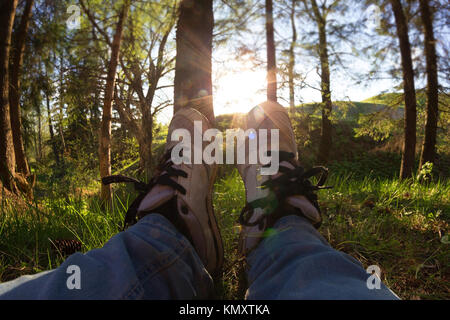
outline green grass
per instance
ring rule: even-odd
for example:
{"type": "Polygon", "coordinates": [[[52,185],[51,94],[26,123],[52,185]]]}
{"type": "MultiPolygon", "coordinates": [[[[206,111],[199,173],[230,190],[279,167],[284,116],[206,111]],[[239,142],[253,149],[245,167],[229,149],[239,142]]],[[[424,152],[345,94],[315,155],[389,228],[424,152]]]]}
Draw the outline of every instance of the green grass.
{"type": "Polygon", "coordinates": [[[354,180],[349,176],[332,177],[328,183],[336,187],[331,190],[322,191],[321,204],[324,209],[324,223],[320,231],[334,247],[350,254],[362,262],[364,266],[379,265],[383,272],[383,281],[404,299],[449,299],[449,271],[450,253],[448,241],[448,223],[450,216],[450,184],[448,180],[425,185],[409,181],[401,182],[395,180],[367,178],[360,180],[354,180]]]}
{"type": "MultiPolygon", "coordinates": [[[[424,185],[412,181],[400,182],[394,179],[381,179],[373,178],[357,179],[349,175],[341,174],[337,176],[331,176],[328,182],[334,189],[321,191],[320,202],[323,209],[324,223],[320,230],[333,247],[348,253],[361,261],[365,267],[376,264],[381,267],[383,281],[403,299],[450,299],[448,225],[450,214],[450,184],[448,180],[435,182],[424,185]]],[[[50,196],[31,205],[22,202],[18,204],[2,197],[0,220],[0,281],[11,280],[21,275],[34,273],[57,267],[65,258],[53,248],[52,241],[56,239],[77,239],[82,242],[84,252],[101,246],[113,235],[119,231],[126,208],[135,195],[128,188],[116,189],[113,212],[105,212],[99,207],[96,195],[70,196],[50,196]]],[[[244,298],[246,284],[242,261],[237,258],[237,244],[238,232],[237,219],[244,203],[244,186],[235,169],[230,175],[217,181],[215,187],[214,202],[224,242],[226,260],[223,279],[218,288],[219,297],[230,299],[244,298]]]]}

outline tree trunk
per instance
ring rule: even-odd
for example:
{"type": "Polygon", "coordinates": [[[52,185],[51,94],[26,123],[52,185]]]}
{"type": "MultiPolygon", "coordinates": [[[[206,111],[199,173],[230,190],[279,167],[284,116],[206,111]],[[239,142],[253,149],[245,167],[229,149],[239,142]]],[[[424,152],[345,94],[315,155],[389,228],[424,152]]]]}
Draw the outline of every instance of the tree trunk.
{"type": "Polygon", "coordinates": [[[147,139],[149,138],[144,137],[143,138],[138,140],[139,146],[139,168],[142,173],[144,173],[147,178],[151,177],[152,153],[152,146],[151,141],[147,139]]]}
{"type": "Polygon", "coordinates": [[[289,89],[290,111],[293,116],[295,113],[295,82],[294,78],[295,72],[294,70],[295,66],[295,48],[297,39],[297,35],[295,23],[295,10],[296,0],[292,0],[292,5],[290,17],[291,21],[292,33],[291,46],[290,44],[289,55],[288,75],[289,89]]]}
{"type": "Polygon", "coordinates": [[[408,27],[405,15],[400,0],[391,0],[391,4],[393,9],[397,28],[397,34],[399,39],[403,73],[405,104],[404,138],[402,159],[400,171],[400,179],[404,179],[412,176],[415,157],[416,135],[416,98],[414,80],[414,73],[411,55],[411,51],[408,33],[408,27]]]}
{"type": "Polygon", "coordinates": [[[427,67],[426,66],[427,78],[427,105],[424,142],[422,148],[420,162],[420,169],[424,163],[428,162],[435,163],[436,145],[436,136],[438,120],[438,82],[437,59],[433,26],[433,19],[432,14],[430,11],[428,0],[420,0],[420,8],[422,21],[424,29],[425,40],[425,52],[427,67]]]}
{"type": "Polygon", "coordinates": [[[10,101],[10,111],[11,123],[16,162],[17,167],[17,171],[27,176],[30,174],[28,164],[25,153],[22,132],[21,120],[20,101],[20,74],[23,61],[23,57],[27,32],[31,15],[34,0],[27,0],[25,6],[24,10],[17,32],[14,36],[12,51],[11,77],[9,97],[10,101]]]}
{"type": "Polygon", "coordinates": [[[39,104],[37,112],[38,122],[38,146],[37,161],[40,162],[41,162],[43,154],[42,156],[42,133],[41,114],[41,108],[39,104]]]}
{"type": "Polygon", "coordinates": [[[267,100],[277,102],[277,79],[276,56],[274,38],[274,32],[273,9],[273,5],[272,0],[265,0],[266,20],[266,29],[267,51],[267,100]]]}
{"type": "Polygon", "coordinates": [[[15,181],[15,158],[12,134],[10,116],[9,91],[9,56],[10,50],[12,29],[14,20],[15,10],[17,6],[17,0],[3,0],[0,5],[0,88],[1,92],[0,103],[0,178],[4,187],[13,192],[17,192],[17,187],[15,181]]]}
{"type": "Polygon", "coordinates": [[[33,138],[34,142],[35,156],[37,162],[38,154],[38,144],[37,137],[36,128],[37,127],[33,126],[33,138]]]}
{"type": "Polygon", "coordinates": [[[63,53],[61,53],[60,58],[60,77],[59,82],[60,80],[59,97],[59,108],[58,112],[59,126],[59,134],[61,139],[62,151],[62,159],[64,163],[64,156],[66,152],[66,148],[63,129],[63,114],[64,100],[63,98],[64,94],[63,71],[63,53]]]}
{"type": "Polygon", "coordinates": [[[147,119],[149,117],[143,117],[142,122],[142,137],[138,140],[139,144],[140,162],[140,169],[147,177],[151,177],[152,155],[152,151],[153,129],[153,122],[151,118],[147,119]]]}
{"type": "MultiPolygon", "coordinates": [[[[123,30],[123,26],[127,16],[130,4],[129,0],[125,0],[124,4],[121,9],[111,48],[111,55],[108,67],[104,99],[103,110],[99,139],[99,152],[100,172],[100,176],[103,177],[111,175],[111,132],[112,110],[112,104],[115,80],[116,70],[118,64],[123,30]]],[[[112,198],[111,189],[111,185],[101,185],[101,200],[107,205],[109,204],[112,198]]]]}
{"type": "Polygon", "coordinates": [[[177,25],[176,38],[176,44],[177,48],[174,85],[174,113],[184,107],[194,107],[208,118],[211,124],[215,124],[212,95],[211,64],[212,42],[213,22],[214,24],[213,11],[213,5],[212,0],[182,0],[179,11],[179,17],[177,25]]]}
{"type": "Polygon", "coordinates": [[[330,150],[332,145],[332,126],[330,118],[332,111],[332,103],[330,85],[330,74],[329,63],[328,46],[326,30],[326,21],[320,12],[316,1],[312,0],[311,2],[319,33],[319,53],[321,68],[321,83],[322,105],[322,118],[321,139],[319,147],[318,162],[325,165],[329,159],[330,150]]]}
{"type": "Polygon", "coordinates": [[[52,123],[51,111],[50,106],[50,98],[48,93],[46,93],[46,101],[48,117],[48,121],[50,137],[50,140],[52,147],[55,159],[56,165],[59,166],[60,164],[59,153],[57,143],[54,136],[54,131],[52,123]]]}

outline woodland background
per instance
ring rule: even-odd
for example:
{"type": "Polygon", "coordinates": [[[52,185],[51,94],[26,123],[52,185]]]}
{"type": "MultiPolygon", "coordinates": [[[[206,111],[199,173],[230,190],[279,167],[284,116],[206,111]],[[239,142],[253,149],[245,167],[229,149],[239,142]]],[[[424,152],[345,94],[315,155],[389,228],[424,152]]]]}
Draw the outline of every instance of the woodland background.
{"type": "MultiPolygon", "coordinates": [[[[321,191],[320,198],[325,220],[321,231],[333,246],[358,258],[366,267],[375,264],[381,266],[383,281],[404,299],[449,299],[449,295],[450,143],[449,53],[450,7],[447,1],[428,0],[263,0],[134,0],[100,1],[2,0],[0,7],[0,201],[0,281],[57,267],[69,253],[100,247],[121,228],[124,214],[136,195],[131,186],[110,187],[100,185],[100,178],[111,174],[123,174],[146,180],[150,178],[164,147],[170,115],[189,104],[189,100],[202,98],[201,111],[221,130],[239,127],[243,113],[227,113],[226,102],[213,99],[221,90],[220,73],[230,61],[245,61],[246,71],[267,69],[266,99],[277,101],[289,108],[302,163],[307,168],[321,163],[329,168],[331,190],[321,191]],[[342,81],[361,89],[381,82],[390,86],[361,101],[353,101],[339,85],[342,81]],[[309,99],[308,90],[320,93],[317,101],[309,99]]],[[[223,234],[227,260],[222,279],[218,280],[218,296],[229,299],[243,298],[246,276],[236,252],[237,218],[245,201],[244,186],[233,166],[222,165],[215,186],[214,203],[223,234]]]]}

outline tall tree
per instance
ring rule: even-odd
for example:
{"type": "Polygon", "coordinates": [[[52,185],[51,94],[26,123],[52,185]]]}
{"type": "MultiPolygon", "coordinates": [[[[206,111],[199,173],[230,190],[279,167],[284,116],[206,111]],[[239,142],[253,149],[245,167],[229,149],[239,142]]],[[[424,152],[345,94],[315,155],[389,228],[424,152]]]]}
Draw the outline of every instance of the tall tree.
{"type": "Polygon", "coordinates": [[[1,92],[0,101],[0,177],[4,187],[11,191],[16,192],[17,188],[15,180],[15,159],[12,134],[10,118],[9,87],[9,60],[11,39],[15,10],[17,6],[17,0],[3,0],[0,5],[0,88],[1,92]]]}
{"type": "MultiPolygon", "coordinates": [[[[119,62],[120,50],[124,25],[127,18],[130,5],[130,0],[125,0],[120,10],[118,20],[112,42],[110,41],[108,36],[105,31],[100,28],[97,24],[94,17],[90,13],[82,1],[80,3],[87,14],[90,20],[104,36],[111,49],[111,54],[107,69],[107,74],[105,86],[101,125],[99,136],[99,152],[100,176],[103,177],[111,175],[111,134],[112,112],[112,106],[117,67],[119,62]]],[[[101,199],[106,204],[110,202],[112,198],[111,185],[101,185],[101,199]]]]}
{"type": "Polygon", "coordinates": [[[12,57],[10,73],[11,74],[9,98],[10,100],[10,112],[13,140],[15,155],[15,159],[17,167],[17,171],[27,176],[30,174],[27,159],[25,153],[22,134],[20,102],[20,74],[23,62],[23,57],[26,37],[30,19],[31,17],[34,0],[27,0],[23,12],[17,31],[13,35],[12,57]]]}
{"type": "Polygon", "coordinates": [[[438,117],[438,77],[437,60],[435,40],[433,26],[433,15],[430,9],[429,2],[428,0],[420,0],[420,10],[424,33],[425,49],[426,62],[427,84],[427,106],[426,111],[425,134],[421,153],[420,164],[420,169],[424,163],[429,162],[434,163],[436,150],[436,140],[438,117]]]}
{"type": "Polygon", "coordinates": [[[59,126],[58,124],[60,139],[61,139],[62,153],[62,159],[64,162],[64,154],[66,151],[66,146],[64,137],[63,126],[63,119],[64,97],[64,83],[63,79],[64,75],[64,59],[63,52],[60,53],[59,66],[59,95],[58,100],[59,104],[58,117],[59,126]]]}
{"type": "Polygon", "coordinates": [[[51,79],[48,71],[50,62],[48,62],[44,65],[45,75],[45,82],[43,90],[45,95],[47,112],[48,119],[48,123],[50,138],[50,142],[55,160],[55,162],[59,167],[60,163],[60,159],[59,154],[60,154],[57,142],[55,136],[52,120],[52,115],[50,103],[51,99],[51,95],[52,95],[54,90],[52,86],[51,79]]]}
{"type": "Polygon", "coordinates": [[[273,8],[273,4],[272,0],[266,0],[265,3],[266,34],[267,48],[267,99],[270,101],[277,101],[277,76],[276,57],[274,37],[274,29],[273,8]]]}
{"type": "Polygon", "coordinates": [[[311,18],[317,25],[319,38],[318,51],[320,62],[320,69],[322,105],[322,117],[321,138],[319,146],[318,162],[324,164],[328,161],[330,151],[332,143],[332,126],[330,118],[332,111],[332,104],[330,84],[330,70],[327,35],[327,16],[330,11],[339,1],[334,1],[328,6],[323,5],[320,8],[315,0],[305,0],[303,1],[306,11],[311,18]],[[310,4],[312,9],[310,11],[308,1],[310,4]]]}
{"type": "Polygon", "coordinates": [[[114,107],[119,113],[120,121],[135,137],[139,146],[139,163],[140,171],[149,177],[152,163],[152,147],[155,118],[160,111],[171,104],[171,100],[161,99],[157,95],[160,89],[171,87],[171,85],[161,85],[160,80],[174,69],[174,62],[175,56],[168,53],[168,48],[171,44],[169,37],[176,22],[176,13],[177,5],[176,1],[169,0],[164,3],[164,11],[160,8],[161,3],[155,4],[150,2],[146,4],[145,10],[146,14],[150,13],[159,18],[148,21],[144,20],[140,12],[132,12],[128,21],[127,30],[124,37],[120,62],[125,79],[121,79],[116,91],[121,91],[116,94],[114,107]],[[152,35],[149,40],[148,34],[152,35]],[[137,96],[136,100],[133,95],[137,96]]]}
{"type": "Polygon", "coordinates": [[[403,8],[402,4],[400,0],[390,0],[391,5],[393,10],[400,47],[402,66],[404,91],[405,109],[404,132],[403,151],[400,172],[400,179],[404,179],[412,176],[415,157],[416,135],[416,97],[414,79],[414,73],[411,55],[411,49],[408,31],[408,25],[403,8]]]}
{"type": "MultiPolygon", "coordinates": [[[[123,26],[126,19],[130,4],[129,0],[125,0],[120,12],[119,17],[111,47],[111,55],[108,67],[104,96],[104,100],[99,142],[99,150],[100,172],[101,177],[111,175],[111,130],[112,106],[114,87],[117,67],[119,60],[120,49],[121,39],[122,41],[123,26]]],[[[101,195],[101,199],[104,201],[110,201],[112,196],[111,193],[111,186],[102,184],[101,195]]]]}
{"type": "Polygon", "coordinates": [[[179,10],[179,15],[176,34],[176,45],[177,49],[176,58],[174,86],[174,113],[183,107],[190,106],[194,107],[208,118],[211,123],[215,122],[214,115],[212,94],[211,63],[213,28],[214,21],[213,12],[213,0],[182,0],[179,10]]]}
{"type": "Polygon", "coordinates": [[[295,21],[296,13],[296,4],[297,0],[292,0],[291,6],[290,19],[291,26],[292,32],[292,36],[291,43],[289,49],[288,77],[289,87],[289,92],[290,110],[291,114],[295,114],[295,86],[294,82],[295,76],[295,48],[297,40],[297,34],[295,21]]]}

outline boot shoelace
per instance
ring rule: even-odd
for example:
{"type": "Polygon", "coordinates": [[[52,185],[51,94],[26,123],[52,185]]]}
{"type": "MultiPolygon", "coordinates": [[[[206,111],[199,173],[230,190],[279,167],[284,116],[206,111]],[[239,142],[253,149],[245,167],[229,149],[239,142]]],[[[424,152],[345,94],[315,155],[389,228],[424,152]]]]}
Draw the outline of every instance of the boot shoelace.
{"type": "MultiPolygon", "coordinates": [[[[283,203],[286,198],[290,196],[301,195],[305,196],[314,206],[320,213],[320,209],[318,203],[318,198],[314,191],[333,188],[323,186],[326,181],[328,174],[328,169],[320,166],[305,171],[303,167],[294,164],[294,170],[284,166],[280,166],[279,170],[282,174],[278,177],[268,180],[261,185],[261,189],[269,189],[269,193],[267,197],[260,198],[246,204],[240,214],[239,221],[241,225],[250,227],[259,225],[261,226],[267,218],[274,214],[279,205],[283,203]],[[256,208],[263,208],[263,214],[253,222],[250,222],[256,208]],[[321,174],[317,184],[313,185],[308,179],[321,174]]],[[[279,163],[285,161],[292,164],[291,160],[295,158],[294,154],[289,152],[279,151],[279,163]]],[[[268,157],[274,152],[268,151],[268,157]]],[[[269,163],[262,167],[271,167],[269,163]]]]}
{"type": "Polygon", "coordinates": [[[114,183],[133,183],[135,190],[139,192],[139,194],[129,207],[126,213],[122,230],[124,230],[137,222],[137,211],[141,202],[150,190],[157,185],[164,185],[170,187],[184,195],[186,193],[186,189],[171,178],[172,177],[182,177],[187,178],[187,173],[182,170],[174,168],[174,164],[171,159],[171,149],[169,149],[162,158],[156,170],[155,176],[147,183],[138,180],[133,178],[121,175],[113,175],[101,178],[104,185],[108,185],[114,183]]]}

